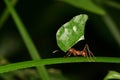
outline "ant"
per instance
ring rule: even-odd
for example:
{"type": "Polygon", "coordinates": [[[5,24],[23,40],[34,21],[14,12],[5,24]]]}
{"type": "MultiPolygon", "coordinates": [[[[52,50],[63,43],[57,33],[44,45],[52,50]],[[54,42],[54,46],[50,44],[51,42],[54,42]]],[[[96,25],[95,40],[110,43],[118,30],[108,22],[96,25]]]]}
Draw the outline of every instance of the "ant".
{"type": "Polygon", "coordinates": [[[77,50],[73,48],[70,48],[67,52],[66,56],[64,57],[71,56],[73,53],[74,56],[81,55],[84,57],[87,57],[88,61],[91,61],[89,62],[93,61],[92,58],[92,57],[96,58],[95,57],[91,51],[90,52],[88,44],[85,44],[85,48],[84,46],[83,50],[79,51],[81,50],[77,50]],[[89,57],[91,58],[88,58],[89,57]]]}
{"type": "MultiPolygon", "coordinates": [[[[92,57],[96,58],[95,57],[91,51],[90,50],[88,44],[85,44],[85,48],[84,46],[83,50],[79,51],[81,50],[77,50],[74,48],[70,48],[67,52],[66,56],[63,57],[68,57],[72,55],[73,54],[75,56],[82,55],[83,57],[87,57],[88,61],[90,62],[94,62],[94,59],[93,61],[92,57]]],[[[57,51],[59,50],[55,50],[55,51],[52,52],[54,53],[59,52],[57,51]]]]}

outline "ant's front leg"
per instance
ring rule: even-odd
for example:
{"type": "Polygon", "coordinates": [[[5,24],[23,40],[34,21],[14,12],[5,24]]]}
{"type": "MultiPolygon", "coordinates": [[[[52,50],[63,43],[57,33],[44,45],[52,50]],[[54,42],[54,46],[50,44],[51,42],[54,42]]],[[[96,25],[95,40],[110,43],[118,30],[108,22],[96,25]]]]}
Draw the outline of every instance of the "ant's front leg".
{"type": "Polygon", "coordinates": [[[72,53],[68,51],[66,55],[63,57],[67,57],[71,56],[72,53]]]}

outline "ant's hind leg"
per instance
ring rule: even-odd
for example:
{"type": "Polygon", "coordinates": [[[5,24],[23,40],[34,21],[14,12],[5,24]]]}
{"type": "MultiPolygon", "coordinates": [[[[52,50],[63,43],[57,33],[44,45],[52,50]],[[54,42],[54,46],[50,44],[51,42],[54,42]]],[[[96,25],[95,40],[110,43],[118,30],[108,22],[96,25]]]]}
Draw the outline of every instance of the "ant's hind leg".
{"type": "Polygon", "coordinates": [[[87,47],[88,45],[86,43],[82,51],[83,52],[85,53],[84,58],[85,56],[90,63],[91,61],[89,58],[87,51],[87,47]]]}
{"type": "Polygon", "coordinates": [[[95,59],[95,57],[91,51],[90,50],[88,45],[86,45],[86,48],[89,54],[93,56],[91,57],[94,57],[95,59]]]}
{"type": "Polygon", "coordinates": [[[89,62],[91,62],[91,58],[90,60],[89,55],[86,50],[83,51],[85,54],[84,58],[85,56],[89,62]]]}
{"type": "Polygon", "coordinates": [[[91,58],[93,57],[95,60],[95,57],[91,51],[90,50],[88,45],[86,43],[86,49],[88,53],[88,54],[90,57],[91,61],[95,61],[91,58]]]}

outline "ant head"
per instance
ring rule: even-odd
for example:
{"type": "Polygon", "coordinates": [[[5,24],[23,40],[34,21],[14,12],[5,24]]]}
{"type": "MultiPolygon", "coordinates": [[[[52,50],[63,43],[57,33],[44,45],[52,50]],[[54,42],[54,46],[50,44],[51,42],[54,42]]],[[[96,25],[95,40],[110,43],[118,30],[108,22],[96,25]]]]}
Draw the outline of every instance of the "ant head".
{"type": "Polygon", "coordinates": [[[74,48],[71,48],[67,51],[72,53],[76,50],[74,48]]]}

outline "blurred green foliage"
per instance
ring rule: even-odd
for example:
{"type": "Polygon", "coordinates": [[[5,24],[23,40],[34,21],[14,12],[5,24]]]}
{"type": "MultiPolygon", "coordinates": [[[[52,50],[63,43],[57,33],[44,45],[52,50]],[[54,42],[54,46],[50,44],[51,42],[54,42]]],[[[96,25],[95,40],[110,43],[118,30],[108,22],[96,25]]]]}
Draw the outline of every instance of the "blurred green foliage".
{"type": "Polygon", "coordinates": [[[119,80],[120,78],[120,73],[119,73],[115,71],[109,71],[105,78],[103,79],[106,80],[112,80],[110,79],[119,80]]]}
{"type": "Polygon", "coordinates": [[[59,0],[67,3],[68,3],[76,7],[81,8],[88,11],[92,12],[99,15],[105,15],[106,11],[98,5],[97,5],[91,0],[59,0]]]}

